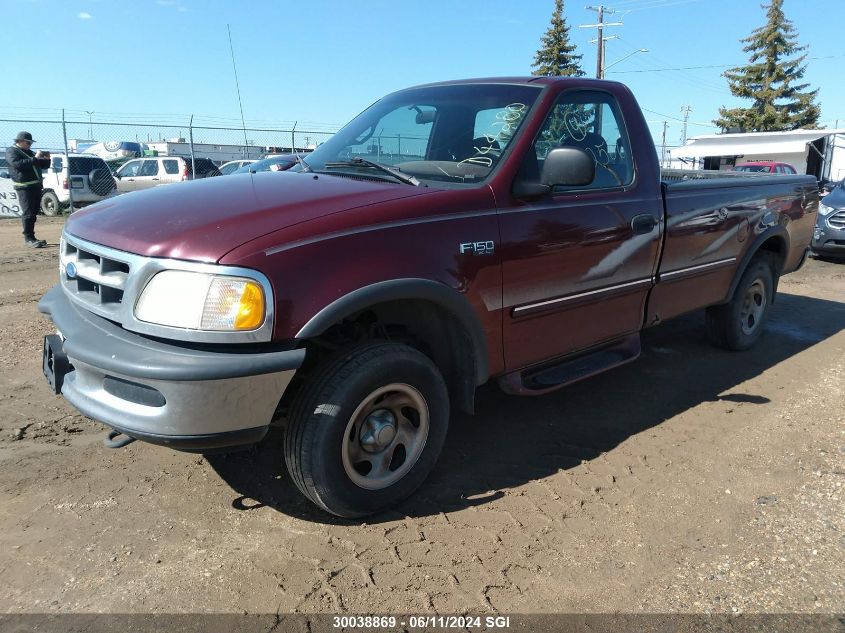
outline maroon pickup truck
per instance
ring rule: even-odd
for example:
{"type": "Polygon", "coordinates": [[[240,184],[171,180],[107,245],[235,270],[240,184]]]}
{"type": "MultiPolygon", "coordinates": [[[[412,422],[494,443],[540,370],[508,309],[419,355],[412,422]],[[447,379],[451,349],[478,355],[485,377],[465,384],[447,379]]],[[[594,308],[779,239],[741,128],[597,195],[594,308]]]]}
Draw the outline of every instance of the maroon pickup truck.
{"type": "Polygon", "coordinates": [[[446,82],[407,89],[380,99],[288,172],[247,174],[171,185],[109,199],[69,217],[61,242],[60,281],[38,305],[59,330],[44,341],[44,369],[51,386],[84,414],[129,437],[199,453],[260,442],[273,422],[285,424],[284,454],[291,477],[303,494],[327,511],[347,518],[377,512],[409,495],[429,474],[445,441],[451,408],[473,412],[476,387],[493,378],[510,394],[538,395],[638,358],[641,330],[677,315],[704,307],[709,338],[718,346],[742,351],[757,342],[780,276],[796,270],[805,260],[819,205],[814,177],[661,170],[646,122],[630,90],[617,82],[533,77],[446,82]]]}

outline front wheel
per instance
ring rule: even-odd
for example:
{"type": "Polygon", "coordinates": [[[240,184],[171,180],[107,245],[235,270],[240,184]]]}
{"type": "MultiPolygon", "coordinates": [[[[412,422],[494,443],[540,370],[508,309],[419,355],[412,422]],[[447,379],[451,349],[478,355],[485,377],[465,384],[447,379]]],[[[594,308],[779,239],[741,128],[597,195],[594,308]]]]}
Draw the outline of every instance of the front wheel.
{"type": "Polygon", "coordinates": [[[737,286],[732,300],[726,304],[708,308],[706,312],[706,321],[708,337],[714,345],[727,349],[739,351],[751,348],[762,335],[763,323],[773,298],[774,280],[774,272],[768,260],[763,257],[752,260],[737,286]]]}
{"type": "Polygon", "coordinates": [[[448,392],[441,374],[429,358],[409,346],[384,342],[368,342],[345,350],[326,361],[314,371],[292,405],[285,437],[285,459],[292,479],[305,496],[330,513],[346,518],[360,517],[386,509],[410,495],[425,479],[435,464],[446,438],[449,416],[448,392]]]}
{"type": "Polygon", "coordinates": [[[55,216],[61,212],[61,205],[57,195],[52,191],[47,191],[43,193],[40,206],[42,213],[46,216],[55,216]]]}

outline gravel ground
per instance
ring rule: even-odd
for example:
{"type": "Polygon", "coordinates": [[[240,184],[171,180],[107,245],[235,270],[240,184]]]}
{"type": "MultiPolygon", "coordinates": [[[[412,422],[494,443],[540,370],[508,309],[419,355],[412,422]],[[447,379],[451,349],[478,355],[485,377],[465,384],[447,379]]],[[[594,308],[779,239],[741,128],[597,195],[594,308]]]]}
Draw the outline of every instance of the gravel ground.
{"type": "Polygon", "coordinates": [[[757,349],[736,355],[706,345],[701,314],[690,315],[645,332],[643,357],[635,363],[540,398],[507,397],[490,384],[479,391],[477,416],[455,416],[443,456],[427,484],[396,510],[361,523],[332,519],[302,499],[285,473],[280,431],[273,431],[257,449],[226,456],[195,456],[139,443],[116,451],[102,447],[103,430],[49,391],[40,370],[42,338],[52,325],[37,313],[36,302],[57,279],[57,246],[62,219],[39,219],[37,232],[51,244],[41,251],[24,248],[16,220],[0,220],[0,564],[0,613],[60,612],[437,613],[649,612],[732,613],[781,612],[828,613],[845,611],[845,422],[842,403],[845,355],[845,264],[814,261],[784,280],[766,332],[757,349]]]}

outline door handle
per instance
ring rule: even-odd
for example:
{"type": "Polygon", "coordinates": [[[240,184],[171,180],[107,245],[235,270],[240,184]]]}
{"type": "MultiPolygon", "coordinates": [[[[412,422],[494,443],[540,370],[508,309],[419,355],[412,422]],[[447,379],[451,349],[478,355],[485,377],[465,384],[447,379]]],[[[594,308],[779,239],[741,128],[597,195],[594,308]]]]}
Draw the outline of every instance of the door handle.
{"type": "Polygon", "coordinates": [[[157,177],[152,178],[153,181],[157,181],[160,179],[157,177]]]}
{"type": "Polygon", "coordinates": [[[658,222],[657,218],[649,214],[641,214],[634,217],[631,221],[631,227],[634,234],[647,234],[653,231],[656,226],[657,226],[658,222]]]}

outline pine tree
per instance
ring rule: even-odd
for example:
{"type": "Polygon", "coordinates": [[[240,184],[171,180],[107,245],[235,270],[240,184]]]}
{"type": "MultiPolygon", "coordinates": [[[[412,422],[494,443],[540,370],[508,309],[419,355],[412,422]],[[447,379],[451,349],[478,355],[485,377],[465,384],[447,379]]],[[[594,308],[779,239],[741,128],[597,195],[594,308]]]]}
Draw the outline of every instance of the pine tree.
{"type": "Polygon", "coordinates": [[[719,108],[720,118],[713,122],[724,130],[730,128],[743,128],[747,131],[781,131],[815,126],[820,116],[820,108],[814,101],[819,90],[806,91],[808,83],[798,84],[805,74],[805,54],[793,59],[785,59],[808,48],[797,44],[798,34],[791,21],[786,18],[782,8],[783,0],[772,0],[770,5],[761,5],[767,12],[767,23],[762,27],[755,29],[750,36],[741,40],[747,44],[742,51],[751,53],[748,65],[730,69],[724,73],[733,96],[754,100],[749,108],[719,108]]]}
{"type": "Polygon", "coordinates": [[[555,7],[552,17],[550,26],[541,40],[541,48],[537,51],[532,68],[536,69],[531,73],[536,76],[556,76],[581,77],[585,74],[580,67],[581,55],[573,54],[577,47],[569,42],[569,29],[563,16],[564,4],[563,0],[555,0],[555,7]]]}

